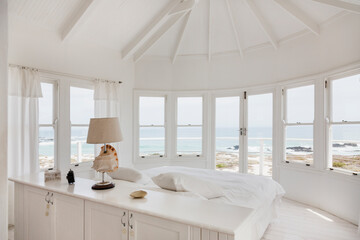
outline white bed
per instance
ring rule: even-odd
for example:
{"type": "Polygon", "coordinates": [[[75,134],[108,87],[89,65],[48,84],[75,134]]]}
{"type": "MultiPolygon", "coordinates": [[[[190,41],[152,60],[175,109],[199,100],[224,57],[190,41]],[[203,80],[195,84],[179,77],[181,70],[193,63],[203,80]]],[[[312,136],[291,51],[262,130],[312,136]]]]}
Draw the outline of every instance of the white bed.
{"type": "MultiPolygon", "coordinates": [[[[235,173],[205,169],[201,169],[182,167],[160,167],[142,171],[142,173],[152,178],[153,177],[163,173],[180,173],[189,175],[209,181],[214,182],[224,190],[224,196],[208,200],[211,201],[227,204],[231,204],[255,209],[255,213],[249,222],[249,226],[246,226],[241,234],[242,239],[253,240],[257,240],[261,238],[269,224],[276,218],[277,207],[278,207],[285,192],[279,184],[270,178],[266,177],[247,174],[235,173]]],[[[142,186],[143,189],[171,192],[171,193],[185,196],[202,198],[200,196],[194,193],[174,192],[162,189],[151,181],[147,184],[142,186]]]]}

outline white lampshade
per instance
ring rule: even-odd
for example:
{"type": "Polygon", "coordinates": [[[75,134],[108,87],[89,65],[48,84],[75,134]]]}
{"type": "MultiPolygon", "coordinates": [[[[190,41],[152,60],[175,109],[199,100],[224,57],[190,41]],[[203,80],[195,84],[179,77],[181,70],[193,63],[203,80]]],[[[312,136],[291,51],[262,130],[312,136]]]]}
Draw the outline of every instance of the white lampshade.
{"type": "Polygon", "coordinates": [[[90,122],[87,139],[87,143],[92,144],[99,144],[110,143],[119,142],[123,140],[119,122],[119,118],[91,118],[90,122]]]}

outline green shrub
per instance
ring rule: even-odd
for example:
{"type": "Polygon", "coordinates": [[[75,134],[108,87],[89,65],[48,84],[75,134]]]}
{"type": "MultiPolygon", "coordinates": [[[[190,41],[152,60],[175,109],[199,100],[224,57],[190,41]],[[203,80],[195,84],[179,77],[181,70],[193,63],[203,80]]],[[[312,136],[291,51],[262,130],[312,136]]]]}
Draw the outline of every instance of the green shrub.
{"type": "Polygon", "coordinates": [[[333,162],[333,167],[336,167],[341,168],[345,166],[345,163],[341,162],[333,162]]]}
{"type": "Polygon", "coordinates": [[[222,163],[220,163],[216,165],[216,168],[225,168],[226,166],[226,164],[222,163]]]}

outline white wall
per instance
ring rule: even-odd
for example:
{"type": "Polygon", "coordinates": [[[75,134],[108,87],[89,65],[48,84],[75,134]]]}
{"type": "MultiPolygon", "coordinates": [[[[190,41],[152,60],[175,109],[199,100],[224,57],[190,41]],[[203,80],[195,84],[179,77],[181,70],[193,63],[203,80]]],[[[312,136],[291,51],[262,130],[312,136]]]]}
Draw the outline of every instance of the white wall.
{"type": "MultiPolygon", "coordinates": [[[[233,54],[212,57],[211,62],[207,61],[207,56],[178,57],[175,64],[171,64],[170,59],[157,57],[147,57],[138,62],[135,67],[135,88],[139,89],[162,90],[206,90],[239,88],[257,85],[274,83],[328,71],[360,61],[360,15],[349,14],[327,24],[322,25],[320,36],[309,34],[281,44],[277,51],[268,48],[246,53],[243,59],[233,54]]],[[[360,218],[360,182],[351,176],[337,175],[328,171],[314,170],[310,171],[279,165],[278,180],[287,192],[286,197],[318,207],[357,224],[360,218]]],[[[324,158],[319,160],[324,163],[324,158]]]]}
{"type": "Polygon", "coordinates": [[[8,31],[7,0],[0,0],[0,114],[0,157],[0,223],[0,239],[8,239],[8,213],[7,172],[7,81],[7,72],[8,38],[8,31]]]}

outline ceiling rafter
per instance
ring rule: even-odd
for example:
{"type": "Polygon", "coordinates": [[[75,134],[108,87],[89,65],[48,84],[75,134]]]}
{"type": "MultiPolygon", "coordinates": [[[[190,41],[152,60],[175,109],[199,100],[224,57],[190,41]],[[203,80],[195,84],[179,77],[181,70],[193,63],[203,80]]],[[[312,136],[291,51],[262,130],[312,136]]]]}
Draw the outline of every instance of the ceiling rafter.
{"type": "Polygon", "coordinates": [[[231,23],[233,30],[237,46],[240,55],[242,58],[244,54],[243,51],[240,41],[239,37],[239,33],[236,27],[235,20],[233,15],[231,6],[229,0],[225,0],[227,7],[228,12],[231,22],[231,23]]]}
{"type": "Polygon", "coordinates": [[[212,47],[212,18],[211,11],[212,7],[211,6],[211,1],[213,0],[209,0],[209,11],[208,28],[208,59],[209,63],[211,61],[212,47]]]}
{"type": "Polygon", "coordinates": [[[89,16],[91,11],[99,2],[100,1],[92,0],[88,0],[84,2],[84,3],[76,13],[71,18],[65,26],[61,32],[61,37],[62,41],[65,41],[75,34],[86,21],[86,20],[89,16]]]}
{"type": "Polygon", "coordinates": [[[174,9],[177,5],[182,4],[181,0],[173,0],[169,2],[169,3],[147,26],[143,31],[122,50],[122,58],[124,59],[133,54],[150,36],[154,31],[154,29],[158,28],[164,21],[169,15],[169,14],[173,8],[174,9]]]}
{"type": "Polygon", "coordinates": [[[136,62],[140,60],[144,55],[156,42],[182,18],[187,12],[182,12],[177,14],[176,14],[169,17],[167,21],[147,40],[134,54],[134,61],[136,62]]]}
{"type": "Polygon", "coordinates": [[[192,12],[191,9],[186,15],[182,26],[180,30],[179,36],[178,36],[174,52],[172,58],[172,63],[174,63],[178,54],[179,50],[184,34],[185,31],[188,24],[189,19],[192,12]]]}
{"type": "Polygon", "coordinates": [[[275,49],[278,49],[278,43],[277,39],[274,34],[272,30],[270,25],[268,23],[264,18],[258,8],[255,4],[253,0],[245,0],[245,2],[248,7],[253,14],[257,20],[260,26],[275,49]]]}
{"type": "Polygon", "coordinates": [[[348,2],[336,0],[313,0],[313,1],[321,3],[332,6],[339,8],[355,13],[360,14],[360,5],[348,2]]]}
{"type": "Polygon", "coordinates": [[[299,21],[311,31],[317,35],[321,34],[320,33],[320,29],[318,24],[292,3],[290,1],[286,0],[272,0],[275,2],[286,11],[294,17],[299,21]]]}
{"type": "Polygon", "coordinates": [[[170,11],[169,15],[175,14],[183,12],[187,12],[187,11],[192,9],[195,4],[197,4],[199,0],[189,0],[185,1],[182,1],[181,4],[179,4],[170,11]]]}

